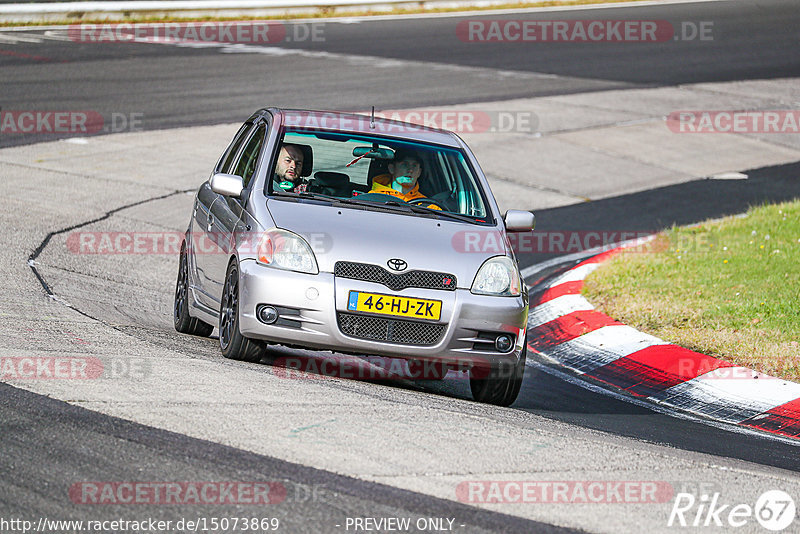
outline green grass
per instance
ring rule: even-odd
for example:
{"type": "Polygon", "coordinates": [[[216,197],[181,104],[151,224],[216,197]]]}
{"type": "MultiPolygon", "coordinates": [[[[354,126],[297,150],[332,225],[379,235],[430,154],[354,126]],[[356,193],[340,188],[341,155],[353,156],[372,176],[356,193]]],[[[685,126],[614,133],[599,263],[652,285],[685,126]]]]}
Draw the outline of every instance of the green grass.
{"type": "Polygon", "coordinates": [[[800,381],[800,210],[800,200],[786,203],[752,208],[745,215],[707,222],[689,228],[671,228],[643,250],[621,254],[600,268],[587,278],[583,293],[600,311],[636,328],[670,342],[775,376],[800,381]]]}
{"type": "Polygon", "coordinates": [[[129,16],[117,19],[99,19],[85,18],[83,13],[77,12],[73,15],[62,20],[52,20],[36,22],[18,22],[0,21],[0,27],[8,27],[67,24],[107,24],[124,22],[153,23],[176,22],[191,22],[249,20],[298,20],[337,17],[378,16],[392,15],[484,11],[508,9],[524,9],[538,7],[574,6],[627,2],[640,2],[646,0],[543,0],[527,2],[511,2],[499,5],[479,7],[458,7],[440,8],[432,7],[406,8],[396,8],[384,11],[370,10],[355,10],[347,6],[337,7],[320,7],[317,11],[308,13],[282,14],[251,16],[221,17],[207,16],[195,17],[163,16],[159,17],[148,14],[139,14],[131,12],[129,16]]]}

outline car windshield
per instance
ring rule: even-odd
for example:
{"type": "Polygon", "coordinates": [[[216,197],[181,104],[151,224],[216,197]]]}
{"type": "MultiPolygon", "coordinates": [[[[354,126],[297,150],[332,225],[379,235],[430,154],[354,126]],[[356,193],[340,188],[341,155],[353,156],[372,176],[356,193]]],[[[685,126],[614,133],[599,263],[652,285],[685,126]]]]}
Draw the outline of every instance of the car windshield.
{"type": "Polygon", "coordinates": [[[284,134],[270,186],[270,192],[316,196],[344,204],[368,208],[381,206],[412,214],[426,214],[482,222],[491,217],[480,185],[462,150],[417,142],[406,142],[391,138],[327,132],[288,131],[284,134]]]}

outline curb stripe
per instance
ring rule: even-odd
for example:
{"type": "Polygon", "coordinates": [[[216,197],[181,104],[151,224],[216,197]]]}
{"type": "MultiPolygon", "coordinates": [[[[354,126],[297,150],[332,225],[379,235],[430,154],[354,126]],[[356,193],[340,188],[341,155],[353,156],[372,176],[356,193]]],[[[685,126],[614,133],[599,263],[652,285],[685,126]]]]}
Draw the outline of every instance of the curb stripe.
{"type": "Polygon", "coordinates": [[[578,281],[582,281],[592,272],[597,269],[600,265],[599,263],[591,262],[588,260],[581,263],[572,269],[560,275],[550,282],[546,287],[551,288],[567,282],[578,281]]]}
{"type": "Polygon", "coordinates": [[[743,372],[752,371],[739,367],[730,367],[724,370],[719,369],[697,378],[674,386],[652,396],[651,399],[683,410],[731,423],[738,424],[762,414],[797,397],[793,391],[781,398],[773,390],[777,380],[758,380],[734,377],[743,372]]]}
{"type": "Polygon", "coordinates": [[[539,352],[556,360],[582,374],[588,372],[652,345],[665,343],[659,339],[640,332],[626,325],[612,325],[603,327],[579,337],[552,347],[540,350],[539,352]]]}
{"type": "Polygon", "coordinates": [[[742,422],[743,425],[795,438],[800,438],[800,398],[779,406],[749,420],[742,422]]]}
{"type": "Polygon", "coordinates": [[[603,327],[622,324],[601,313],[591,310],[583,310],[570,313],[529,330],[529,345],[536,350],[563,343],[603,327]]]}
{"type": "Polygon", "coordinates": [[[578,295],[580,294],[584,284],[583,280],[576,280],[562,283],[544,290],[531,297],[530,304],[531,307],[539,305],[565,295],[578,295]]]}
{"type": "Polygon", "coordinates": [[[590,303],[580,295],[564,295],[536,307],[529,311],[528,324],[529,329],[538,327],[569,314],[580,311],[589,311],[595,309],[590,303]]]}
{"type": "Polygon", "coordinates": [[[631,354],[608,364],[589,374],[593,377],[642,397],[648,397],[703,374],[711,370],[732,364],[674,345],[656,345],[631,354]]]}
{"type": "Polygon", "coordinates": [[[656,403],[660,409],[683,412],[713,419],[721,423],[732,423],[741,427],[796,439],[800,438],[800,384],[775,378],[732,363],[668,343],[623,324],[599,312],[580,294],[585,277],[625,247],[620,247],[589,258],[551,280],[532,293],[529,316],[529,348],[563,367],[611,386],[611,391],[622,391],[633,399],[656,403]]]}
{"type": "Polygon", "coordinates": [[[625,247],[619,247],[611,250],[606,251],[599,254],[591,257],[579,263],[576,267],[581,267],[590,264],[600,264],[606,262],[614,256],[622,252],[625,247]]]}

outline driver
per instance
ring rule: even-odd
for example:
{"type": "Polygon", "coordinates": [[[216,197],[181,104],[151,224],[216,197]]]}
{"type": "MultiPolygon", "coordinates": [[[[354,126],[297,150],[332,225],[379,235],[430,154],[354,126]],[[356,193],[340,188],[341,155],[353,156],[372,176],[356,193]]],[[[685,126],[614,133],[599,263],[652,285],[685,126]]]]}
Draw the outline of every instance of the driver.
{"type": "MultiPolygon", "coordinates": [[[[393,160],[387,166],[389,173],[380,175],[374,177],[371,192],[391,195],[406,201],[428,197],[419,192],[418,180],[422,173],[422,158],[415,152],[404,149],[399,149],[395,151],[393,160]]],[[[438,206],[431,204],[429,208],[440,210],[438,206]]]]}
{"type": "Polygon", "coordinates": [[[308,182],[301,177],[304,158],[302,150],[297,145],[291,144],[284,144],[281,148],[275,170],[275,174],[273,178],[279,188],[286,191],[297,192],[302,192],[307,190],[308,186],[308,182]]]}

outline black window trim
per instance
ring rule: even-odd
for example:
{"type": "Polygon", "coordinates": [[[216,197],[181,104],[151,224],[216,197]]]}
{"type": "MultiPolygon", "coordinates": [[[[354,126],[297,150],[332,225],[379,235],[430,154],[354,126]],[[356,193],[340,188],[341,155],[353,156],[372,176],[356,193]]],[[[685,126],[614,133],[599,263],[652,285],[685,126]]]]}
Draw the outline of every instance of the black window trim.
{"type": "Polygon", "coordinates": [[[253,126],[253,122],[247,120],[239,129],[218,161],[215,167],[215,173],[220,173],[226,171],[223,168],[224,164],[228,159],[235,146],[237,154],[242,145],[237,146],[237,142],[241,139],[247,137],[248,133],[253,126]]]}

